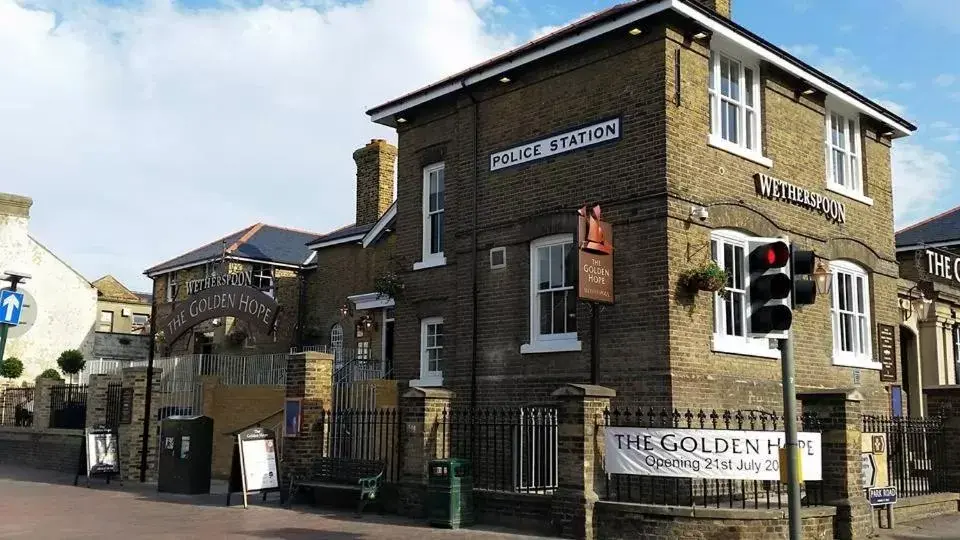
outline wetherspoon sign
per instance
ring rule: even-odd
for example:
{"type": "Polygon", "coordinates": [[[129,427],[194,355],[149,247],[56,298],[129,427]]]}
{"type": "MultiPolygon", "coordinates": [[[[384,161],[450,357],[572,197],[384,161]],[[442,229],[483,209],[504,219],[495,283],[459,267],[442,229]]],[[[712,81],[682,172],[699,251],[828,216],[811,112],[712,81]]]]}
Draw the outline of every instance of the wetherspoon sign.
{"type": "Polygon", "coordinates": [[[531,142],[504,150],[492,153],[490,157],[490,172],[521,164],[539,160],[576,150],[619,139],[621,134],[620,125],[620,118],[613,118],[531,142]]]}
{"type": "MultiPolygon", "coordinates": [[[[605,431],[605,471],[609,474],[619,474],[718,479],[780,480],[779,463],[779,449],[784,446],[784,433],[778,432],[700,429],[683,429],[607,427],[605,431]]],[[[802,476],[804,480],[822,480],[821,433],[800,432],[797,437],[801,454],[802,476]]]]}
{"type": "Polygon", "coordinates": [[[924,253],[926,261],[926,273],[945,281],[956,283],[960,282],[960,257],[948,252],[935,249],[926,249],[924,253]]]}

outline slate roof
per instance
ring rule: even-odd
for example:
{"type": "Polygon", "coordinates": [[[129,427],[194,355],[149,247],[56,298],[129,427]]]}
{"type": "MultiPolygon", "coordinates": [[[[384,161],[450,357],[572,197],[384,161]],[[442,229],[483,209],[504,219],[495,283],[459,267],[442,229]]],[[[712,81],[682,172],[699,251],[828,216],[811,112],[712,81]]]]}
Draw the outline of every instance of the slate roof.
{"type": "Polygon", "coordinates": [[[295,230],[261,223],[257,223],[184,254],[154,266],[145,271],[146,275],[154,274],[175,268],[189,265],[220,257],[224,253],[230,256],[284,264],[300,265],[309,257],[311,251],[306,244],[318,236],[317,233],[295,230]]]}
{"type": "Polygon", "coordinates": [[[371,224],[360,225],[352,224],[348,225],[324,235],[318,236],[307,244],[311,246],[324,242],[328,242],[340,239],[348,238],[352,236],[364,235],[374,227],[375,223],[369,223],[371,224]]]}
{"type": "Polygon", "coordinates": [[[924,244],[951,242],[960,243],[960,206],[947,211],[900,230],[896,234],[896,247],[903,247],[924,244]]]}

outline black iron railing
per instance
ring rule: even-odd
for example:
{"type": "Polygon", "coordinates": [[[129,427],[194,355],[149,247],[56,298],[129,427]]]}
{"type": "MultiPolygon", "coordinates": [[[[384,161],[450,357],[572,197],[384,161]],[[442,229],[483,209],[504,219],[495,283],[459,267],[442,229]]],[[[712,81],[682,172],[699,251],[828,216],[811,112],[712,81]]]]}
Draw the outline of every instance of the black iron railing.
{"type": "MultiPolygon", "coordinates": [[[[777,480],[756,480],[607,474],[606,500],[647,504],[699,507],[767,509],[785,507],[787,503],[786,485],[777,480]]],[[[639,408],[634,410],[605,410],[597,425],[616,427],[670,428],[679,430],[696,429],[758,431],[776,432],[782,430],[782,417],[775,412],[752,410],[708,410],[659,410],[639,408]]],[[[824,500],[822,481],[807,481],[802,484],[801,505],[808,506],[821,504],[824,500]]],[[[798,425],[803,431],[822,432],[820,420],[813,414],[802,414],[798,419],[798,425]]]]}
{"type": "Polygon", "coordinates": [[[885,434],[888,460],[887,466],[891,484],[896,485],[900,498],[946,492],[945,460],[950,449],[945,448],[942,418],[938,417],[926,418],[916,418],[877,416],[863,416],[863,433],[885,434]]]}
{"type": "Polygon", "coordinates": [[[323,443],[321,450],[322,456],[327,457],[381,461],[384,465],[384,480],[389,483],[398,483],[400,475],[401,442],[400,431],[400,414],[396,408],[382,408],[378,409],[342,409],[322,411],[318,423],[323,443]]]}
{"type": "Polygon", "coordinates": [[[49,427],[65,429],[83,429],[86,424],[86,413],[88,386],[68,384],[51,388],[50,421],[49,427]]]}
{"type": "Polygon", "coordinates": [[[552,493],[558,486],[558,436],[557,409],[550,407],[526,407],[514,409],[497,409],[489,408],[444,410],[439,421],[440,448],[450,451],[441,457],[471,459],[474,488],[498,491],[544,494],[552,493]]]}
{"type": "Polygon", "coordinates": [[[33,422],[35,388],[6,388],[0,397],[0,405],[2,405],[2,424],[5,425],[21,427],[31,427],[33,422]]]}
{"type": "Polygon", "coordinates": [[[120,425],[122,402],[122,385],[119,383],[110,383],[108,386],[106,406],[105,408],[106,424],[110,427],[116,428],[120,425]]]}

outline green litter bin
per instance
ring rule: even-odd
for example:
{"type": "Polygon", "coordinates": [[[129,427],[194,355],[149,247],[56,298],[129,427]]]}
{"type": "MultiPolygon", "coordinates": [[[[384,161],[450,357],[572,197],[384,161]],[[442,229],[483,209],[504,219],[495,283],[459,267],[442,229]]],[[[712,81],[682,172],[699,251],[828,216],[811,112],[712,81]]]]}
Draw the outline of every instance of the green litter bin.
{"type": "Polygon", "coordinates": [[[427,491],[427,513],[430,526],[455,529],[473,524],[473,483],[471,465],[468,460],[453,458],[430,461],[427,491]]]}

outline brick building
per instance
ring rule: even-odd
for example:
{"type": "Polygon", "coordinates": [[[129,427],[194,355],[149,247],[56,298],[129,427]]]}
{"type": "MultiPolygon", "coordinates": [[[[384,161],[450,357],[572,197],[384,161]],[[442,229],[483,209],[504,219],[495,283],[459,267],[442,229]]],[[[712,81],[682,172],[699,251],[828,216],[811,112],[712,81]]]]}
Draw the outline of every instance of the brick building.
{"type": "Polygon", "coordinates": [[[297,340],[298,317],[302,288],[302,266],[312,254],[305,244],[317,235],[313,233],[258,223],[148,269],[144,273],[154,281],[153,298],[156,320],[162,321],[169,315],[175,302],[184,301],[194,290],[211,285],[205,279],[224,274],[238,274],[243,276],[244,283],[262,291],[274,298],[280,306],[274,334],[267,335],[229,317],[212,319],[202,323],[172,343],[163,343],[164,351],[170,354],[209,354],[227,352],[248,354],[274,352],[286,352],[297,340]]]}
{"type": "Polygon", "coordinates": [[[579,206],[598,203],[615,231],[615,304],[600,310],[599,384],[616,389],[621,402],[689,407],[781,409],[779,352],[744,336],[745,242],[749,236],[788,236],[799,248],[814,249],[831,275],[829,292],[794,318],[798,390],[859,387],[866,411],[890,411],[890,382],[880,380],[878,324],[899,328],[890,159],[891,144],[916,129],[909,122],[731,21],[729,1],[645,0],[618,5],[465,71],[370,110],[372,121],[397,129],[399,146],[394,260],[406,288],[395,306],[395,374],[412,385],[449,387],[460,399],[521,404],[543,401],[561,384],[590,379],[590,307],[576,301],[576,268],[570,261],[579,206]],[[691,292],[679,285],[681,274],[711,258],[732,273],[727,296],[691,292]]]}
{"type": "Polygon", "coordinates": [[[960,322],[957,317],[960,310],[960,268],[957,262],[960,251],[960,206],[900,230],[896,235],[897,257],[900,263],[899,304],[901,320],[899,343],[900,353],[898,360],[901,364],[903,373],[902,385],[909,398],[906,403],[910,417],[938,413],[928,406],[926,393],[933,388],[960,384],[960,322]]]}

